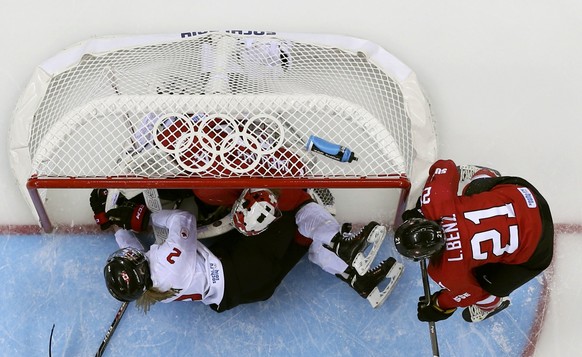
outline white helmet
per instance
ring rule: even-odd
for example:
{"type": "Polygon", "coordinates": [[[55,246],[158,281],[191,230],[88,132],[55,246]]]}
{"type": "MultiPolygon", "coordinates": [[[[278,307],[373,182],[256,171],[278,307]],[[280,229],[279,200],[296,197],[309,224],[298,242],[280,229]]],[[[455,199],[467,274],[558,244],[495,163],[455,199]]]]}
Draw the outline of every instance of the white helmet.
{"type": "Polygon", "coordinates": [[[277,200],[273,192],[267,189],[245,189],[239,198],[234,204],[232,210],[232,223],[238,231],[247,236],[251,236],[256,235],[266,230],[269,224],[280,218],[282,214],[278,207],[277,200]]]}

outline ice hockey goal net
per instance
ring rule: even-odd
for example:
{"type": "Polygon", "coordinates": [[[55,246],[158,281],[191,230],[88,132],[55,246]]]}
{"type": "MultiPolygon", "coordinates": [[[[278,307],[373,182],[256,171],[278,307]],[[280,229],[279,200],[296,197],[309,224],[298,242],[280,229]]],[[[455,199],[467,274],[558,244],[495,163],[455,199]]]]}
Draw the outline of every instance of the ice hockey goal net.
{"type": "Polygon", "coordinates": [[[211,31],[170,35],[100,38],[78,44],[39,65],[16,108],[11,137],[12,166],[45,230],[50,232],[51,224],[44,206],[44,191],[53,188],[112,188],[265,187],[342,188],[396,188],[401,190],[399,207],[403,206],[416,177],[419,181],[436,154],[436,140],[429,105],[412,70],[382,48],[368,41],[340,36],[249,31],[211,31]],[[305,146],[312,135],[349,149],[356,155],[358,161],[342,162],[319,154],[305,146]]]}

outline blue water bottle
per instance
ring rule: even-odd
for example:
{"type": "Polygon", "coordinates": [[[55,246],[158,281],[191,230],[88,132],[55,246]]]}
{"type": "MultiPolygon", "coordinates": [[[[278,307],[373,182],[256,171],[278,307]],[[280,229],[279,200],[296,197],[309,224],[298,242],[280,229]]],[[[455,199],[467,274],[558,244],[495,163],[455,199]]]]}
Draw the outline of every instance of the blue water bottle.
{"type": "Polygon", "coordinates": [[[350,163],[355,160],[358,161],[354,154],[351,150],[343,146],[329,142],[317,136],[311,135],[308,140],[306,146],[307,151],[311,151],[316,152],[325,156],[332,159],[342,162],[346,162],[350,163]]]}

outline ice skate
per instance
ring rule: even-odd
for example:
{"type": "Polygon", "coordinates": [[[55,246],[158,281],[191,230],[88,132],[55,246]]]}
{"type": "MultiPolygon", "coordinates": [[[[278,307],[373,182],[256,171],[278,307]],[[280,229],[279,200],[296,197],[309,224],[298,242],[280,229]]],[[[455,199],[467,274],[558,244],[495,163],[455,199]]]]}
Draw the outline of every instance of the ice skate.
{"type": "Polygon", "coordinates": [[[356,234],[347,234],[339,238],[334,247],[334,252],[347,263],[355,268],[359,275],[363,275],[368,271],[379,250],[386,235],[386,227],[383,226],[376,222],[372,221],[365,226],[361,231],[356,234]],[[367,255],[365,253],[370,243],[372,246],[367,255]]]}
{"type": "Polygon", "coordinates": [[[477,173],[482,170],[491,172],[492,173],[497,177],[501,176],[500,172],[494,169],[488,168],[488,167],[473,165],[460,165],[456,167],[459,172],[460,176],[460,181],[462,182],[471,180],[473,176],[477,173]]]}
{"type": "Polygon", "coordinates": [[[492,310],[488,311],[482,309],[476,305],[472,305],[468,307],[463,310],[462,315],[463,319],[468,322],[479,322],[484,320],[490,317],[507,308],[510,304],[510,300],[506,297],[502,298],[498,307],[492,310]]]}
{"type": "Polygon", "coordinates": [[[381,306],[390,294],[395,286],[401,275],[404,267],[401,263],[397,262],[394,258],[390,257],[382,262],[375,268],[366,272],[365,274],[361,275],[356,272],[350,275],[347,281],[358,294],[369,301],[373,308],[381,306]],[[380,291],[380,287],[385,279],[389,279],[388,284],[380,291]]]}
{"type": "Polygon", "coordinates": [[[351,229],[351,224],[346,223],[342,226],[342,230],[332,239],[332,251],[349,265],[351,265],[358,253],[366,248],[368,244],[367,241],[367,236],[363,234],[359,234],[355,235],[349,232],[351,229]]]}

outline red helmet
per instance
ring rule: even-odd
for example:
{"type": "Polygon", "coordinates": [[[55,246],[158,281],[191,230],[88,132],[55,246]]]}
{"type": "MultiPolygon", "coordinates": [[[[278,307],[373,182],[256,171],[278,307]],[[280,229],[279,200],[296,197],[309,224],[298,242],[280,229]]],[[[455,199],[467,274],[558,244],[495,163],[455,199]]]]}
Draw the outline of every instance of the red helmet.
{"type": "Polygon", "coordinates": [[[238,231],[247,236],[257,235],[267,229],[268,225],[280,218],[282,214],[278,207],[277,200],[273,192],[267,189],[245,189],[234,204],[232,210],[232,223],[238,231]]]}

